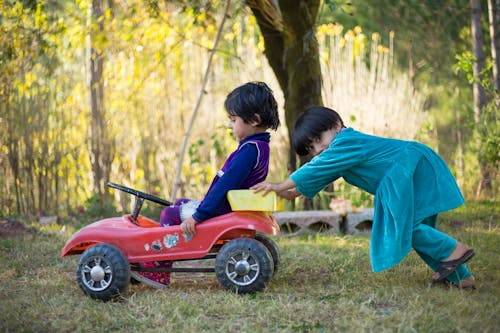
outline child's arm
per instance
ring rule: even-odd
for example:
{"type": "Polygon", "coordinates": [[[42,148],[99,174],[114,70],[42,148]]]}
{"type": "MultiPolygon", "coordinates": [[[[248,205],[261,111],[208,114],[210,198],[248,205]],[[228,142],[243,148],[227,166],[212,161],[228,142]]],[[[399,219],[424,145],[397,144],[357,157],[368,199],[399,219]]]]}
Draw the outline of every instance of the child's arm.
{"type": "Polygon", "coordinates": [[[287,199],[293,199],[301,194],[295,190],[296,184],[288,177],[286,180],[280,183],[262,182],[253,186],[249,188],[257,192],[263,191],[263,196],[272,191],[276,192],[278,195],[283,197],[287,199]]]}
{"type": "Polygon", "coordinates": [[[289,190],[283,191],[279,193],[276,194],[284,199],[291,200],[301,195],[296,189],[293,189],[289,190]]]}
{"type": "Polygon", "coordinates": [[[239,189],[244,181],[252,171],[258,156],[258,150],[254,145],[249,144],[242,146],[236,155],[232,160],[223,174],[214,185],[210,187],[199,207],[193,215],[193,217],[198,223],[219,215],[218,210],[223,204],[229,205],[226,198],[227,192],[234,189],[239,189]]]}
{"type": "Polygon", "coordinates": [[[192,217],[185,220],[181,223],[181,231],[187,235],[192,236],[196,233],[195,227],[197,223],[204,221],[217,215],[217,208],[223,204],[226,199],[226,195],[229,190],[240,188],[242,183],[252,171],[254,165],[258,157],[258,150],[255,145],[248,144],[241,147],[237,154],[231,162],[225,172],[208,192],[192,217]]]}

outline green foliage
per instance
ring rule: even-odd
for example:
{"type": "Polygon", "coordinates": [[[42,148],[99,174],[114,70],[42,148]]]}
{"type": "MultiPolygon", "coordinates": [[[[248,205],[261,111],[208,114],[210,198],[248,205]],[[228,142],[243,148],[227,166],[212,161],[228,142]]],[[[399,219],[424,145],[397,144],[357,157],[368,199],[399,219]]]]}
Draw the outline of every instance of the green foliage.
{"type": "Polygon", "coordinates": [[[455,74],[459,74],[461,71],[465,74],[469,84],[478,83],[486,90],[490,90],[492,89],[490,74],[492,70],[492,63],[490,58],[488,58],[482,71],[480,72],[478,77],[475,77],[473,71],[473,67],[476,60],[475,56],[469,51],[467,51],[462,53],[455,56],[457,61],[454,67],[455,74]]]}
{"type": "Polygon", "coordinates": [[[461,53],[463,54],[457,54],[456,57],[457,62],[455,68],[455,73],[458,73],[459,71],[463,71],[466,75],[468,82],[471,84],[476,82],[476,80],[473,74],[473,67],[474,63],[476,60],[473,54],[469,51],[465,52],[461,53]]]}
{"type": "Polygon", "coordinates": [[[214,131],[207,140],[199,139],[190,145],[188,151],[189,163],[189,167],[184,169],[183,176],[189,179],[190,188],[197,189],[196,197],[201,197],[206,191],[217,171],[223,164],[213,164],[214,160],[222,163],[229,154],[230,151],[234,149],[234,141],[229,134],[226,126],[217,126],[214,131]]]}
{"type": "Polygon", "coordinates": [[[199,164],[201,161],[199,157],[199,149],[205,144],[204,140],[200,139],[194,143],[189,146],[188,152],[190,164],[199,164]]]}
{"type": "Polygon", "coordinates": [[[500,161],[500,118],[499,114],[500,106],[500,92],[495,90],[492,83],[492,60],[488,58],[485,66],[478,76],[474,76],[473,69],[476,59],[471,52],[464,52],[456,55],[457,62],[455,66],[455,71],[457,75],[462,73],[466,76],[469,83],[472,84],[479,83],[483,88],[488,99],[487,103],[483,108],[479,117],[474,124],[476,133],[479,137],[481,150],[479,152],[479,158],[487,162],[492,169],[496,169],[500,161]]]}
{"type": "Polygon", "coordinates": [[[112,202],[108,200],[105,200],[97,195],[93,195],[86,200],[84,205],[86,214],[90,217],[95,219],[100,218],[112,217],[117,215],[117,211],[112,202]]]}
{"type": "Polygon", "coordinates": [[[217,158],[224,158],[227,156],[229,147],[228,148],[227,142],[228,140],[231,144],[233,140],[227,137],[229,133],[226,126],[216,126],[214,133],[210,135],[208,143],[204,139],[199,139],[190,145],[188,150],[189,162],[190,165],[198,164],[202,164],[207,161],[203,160],[204,155],[203,153],[207,151],[213,150],[214,154],[217,158]]]}
{"type": "Polygon", "coordinates": [[[496,91],[496,95],[493,100],[484,107],[478,126],[478,130],[482,142],[480,156],[492,166],[492,168],[497,169],[500,163],[500,117],[499,113],[500,107],[500,93],[496,91]]]}
{"type": "Polygon", "coordinates": [[[339,9],[344,13],[348,15],[354,15],[354,9],[350,0],[325,0],[321,3],[331,12],[334,12],[339,9]]]}
{"type": "Polygon", "coordinates": [[[225,147],[224,142],[222,135],[224,135],[224,131],[227,135],[227,130],[225,126],[217,128],[215,133],[212,134],[210,138],[212,143],[212,146],[215,151],[216,156],[221,157],[226,155],[227,153],[227,147],[225,147]],[[223,129],[223,133],[221,135],[221,133],[223,129]]]}

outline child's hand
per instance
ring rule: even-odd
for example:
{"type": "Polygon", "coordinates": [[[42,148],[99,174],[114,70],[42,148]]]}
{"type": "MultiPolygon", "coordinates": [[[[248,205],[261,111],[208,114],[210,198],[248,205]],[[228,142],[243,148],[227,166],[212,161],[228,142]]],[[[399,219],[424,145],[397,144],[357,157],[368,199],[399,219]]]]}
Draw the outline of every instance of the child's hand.
{"type": "Polygon", "coordinates": [[[288,177],[284,182],[280,183],[262,182],[250,187],[251,190],[254,190],[254,192],[258,192],[263,191],[264,196],[271,191],[275,192],[280,196],[287,199],[293,199],[301,194],[295,190],[296,184],[288,177]]]}
{"type": "Polygon", "coordinates": [[[263,191],[263,194],[264,196],[268,193],[272,191],[276,192],[277,184],[268,182],[261,182],[249,188],[254,191],[257,192],[263,191]]]}
{"type": "Polygon", "coordinates": [[[299,194],[296,190],[291,189],[293,190],[287,190],[277,193],[278,195],[279,196],[285,199],[290,200],[291,200],[299,196],[300,196],[300,192],[299,194]]]}
{"type": "Polygon", "coordinates": [[[194,236],[196,232],[195,229],[196,223],[198,222],[191,217],[182,222],[180,226],[181,226],[181,231],[185,234],[189,236],[194,236]]]}

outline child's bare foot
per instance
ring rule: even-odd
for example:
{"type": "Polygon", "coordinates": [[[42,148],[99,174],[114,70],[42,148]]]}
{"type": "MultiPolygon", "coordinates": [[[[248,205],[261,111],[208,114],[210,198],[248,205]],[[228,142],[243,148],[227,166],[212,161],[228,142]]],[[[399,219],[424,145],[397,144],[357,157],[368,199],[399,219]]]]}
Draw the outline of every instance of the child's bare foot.
{"type": "Polygon", "coordinates": [[[451,274],[462,264],[466,262],[474,256],[474,251],[469,249],[465,244],[458,242],[452,252],[449,257],[448,257],[440,263],[436,272],[432,278],[433,282],[438,282],[443,280],[451,274]]]}
{"type": "Polygon", "coordinates": [[[472,276],[469,277],[462,280],[461,280],[457,286],[458,287],[461,289],[475,289],[476,286],[474,277],[472,276]]]}

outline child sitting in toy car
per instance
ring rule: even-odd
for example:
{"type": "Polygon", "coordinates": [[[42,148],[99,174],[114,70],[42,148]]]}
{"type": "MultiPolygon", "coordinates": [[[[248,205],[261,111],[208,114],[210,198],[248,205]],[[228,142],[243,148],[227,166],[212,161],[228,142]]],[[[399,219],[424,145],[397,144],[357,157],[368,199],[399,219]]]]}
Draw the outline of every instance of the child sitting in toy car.
{"type": "MultiPolygon", "coordinates": [[[[246,189],[265,180],[268,173],[270,150],[269,146],[270,134],[266,130],[270,128],[276,130],[280,124],[276,100],[271,89],[264,82],[249,82],[233,90],[227,97],[224,104],[229,120],[228,126],[232,131],[233,136],[239,141],[238,147],[228,158],[213,180],[203,200],[178,199],[174,205],[167,207],[161,212],[160,222],[161,226],[181,225],[182,232],[188,236],[194,236],[196,229],[196,224],[211,218],[232,212],[226,196],[227,192],[234,189],[246,189]]],[[[170,272],[138,272],[132,271],[133,278],[153,287],[162,288],[170,284],[170,272]]],[[[142,267],[152,268],[159,267],[172,267],[172,261],[142,263],[142,267]]]]}

